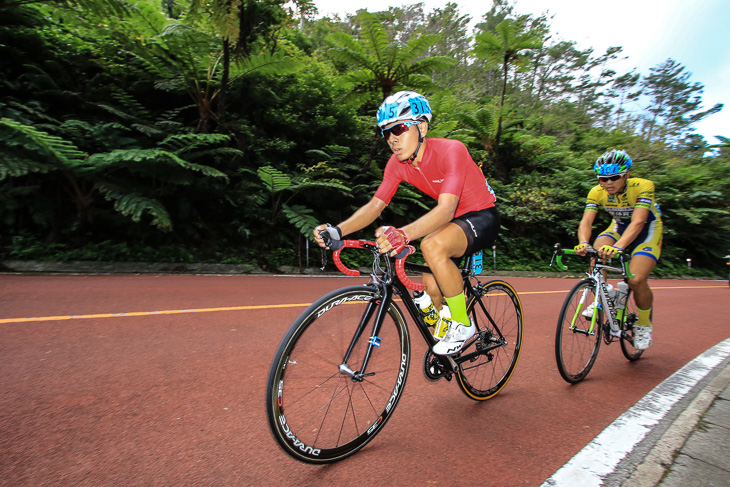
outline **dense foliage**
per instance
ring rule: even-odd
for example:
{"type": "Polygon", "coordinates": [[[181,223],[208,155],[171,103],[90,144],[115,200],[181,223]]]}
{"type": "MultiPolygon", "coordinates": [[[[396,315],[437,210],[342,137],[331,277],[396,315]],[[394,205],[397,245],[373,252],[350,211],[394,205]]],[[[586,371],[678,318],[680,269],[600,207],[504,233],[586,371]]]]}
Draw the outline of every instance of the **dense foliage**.
{"type": "MultiPolygon", "coordinates": [[[[268,270],[282,264],[302,266],[311,228],[320,222],[338,222],[372,197],[389,152],[374,128],[374,113],[383,97],[400,89],[415,89],[426,93],[436,114],[428,135],[463,140],[497,192],[504,225],[497,246],[498,268],[545,270],[553,243],[573,244],[585,197],[592,183],[591,162],[608,148],[626,148],[636,163],[631,175],[654,179],[665,221],[666,234],[659,273],[677,273],[691,257],[695,267],[718,272],[730,247],[730,139],[714,147],[693,132],[693,124],[723,107],[702,108],[702,84],[692,81],[683,66],[670,58],[646,74],[613,72],[611,63],[622,55],[620,46],[603,53],[577,49],[573,42],[551,42],[549,22],[544,16],[516,15],[507,0],[495,0],[472,34],[456,3],[425,13],[422,4],[339,18],[318,18],[309,0],[288,3],[282,0],[162,0],[0,0],[0,258],[11,259],[194,261],[229,263],[254,261],[268,270]]],[[[403,224],[422,213],[434,203],[410,187],[402,187],[380,223],[403,224]]]]}

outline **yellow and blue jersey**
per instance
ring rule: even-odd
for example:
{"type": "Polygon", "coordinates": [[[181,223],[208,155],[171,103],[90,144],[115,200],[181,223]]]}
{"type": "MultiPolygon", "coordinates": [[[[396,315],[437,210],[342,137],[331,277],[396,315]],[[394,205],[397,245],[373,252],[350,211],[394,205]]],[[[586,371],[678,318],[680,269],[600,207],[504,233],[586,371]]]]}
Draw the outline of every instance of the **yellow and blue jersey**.
{"type": "Polygon", "coordinates": [[[655,187],[652,181],[640,178],[629,178],[622,192],[615,195],[609,194],[600,184],[593,187],[588,194],[585,211],[597,211],[600,205],[613,216],[613,222],[599,236],[608,236],[617,241],[631,222],[635,208],[645,208],[650,211],[643,229],[633,242],[627,248],[634,255],[648,255],[658,260],[660,254],[663,229],[660,209],[655,200],[655,187]]]}
{"type": "Polygon", "coordinates": [[[610,195],[600,184],[593,187],[587,196],[586,210],[598,211],[598,206],[603,206],[612,216],[617,227],[617,232],[622,233],[631,221],[635,208],[647,208],[650,212],[647,225],[656,220],[661,220],[661,212],[655,201],[655,187],[652,181],[640,178],[629,178],[622,192],[616,195],[610,195]]]}

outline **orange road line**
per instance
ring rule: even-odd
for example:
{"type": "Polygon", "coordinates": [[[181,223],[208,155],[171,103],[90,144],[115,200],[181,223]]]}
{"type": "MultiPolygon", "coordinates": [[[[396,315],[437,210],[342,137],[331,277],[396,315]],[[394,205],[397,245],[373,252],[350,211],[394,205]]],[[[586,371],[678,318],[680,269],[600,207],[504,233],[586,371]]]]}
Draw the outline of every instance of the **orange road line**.
{"type": "Polygon", "coordinates": [[[80,319],[126,317],[157,315],[161,315],[223,311],[233,311],[274,308],[307,307],[312,303],[305,304],[258,305],[229,307],[193,309],[170,310],[139,312],[132,312],[80,315],[51,316],[43,317],[14,318],[0,319],[0,323],[28,322],[45,321],[58,321],[80,319]]]}
{"type": "MultiPolygon", "coordinates": [[[[166,315],[175,314],[249,310],[304,307],[308,307],[312,303],[302,303],[298,304],[258,305],[211,308],[171,310],[136,312],[126,312],[83,315],[69,315],[38,317],[12,318],[0,319],[0,324],[11,323],[38,322],[41,321],[62,321],[69,320],[84,319],[146,316],[153,315],[166,315]]],[[[652,290],[675,289],[693,289],[726,288],[723,284],[714,286],[680,286],[652,287],[652,290]]],[[[550,291],[517,292],[519,296],[541,294],[559,294],[568,292],[570,290],[554,290],[550,291]]]]}

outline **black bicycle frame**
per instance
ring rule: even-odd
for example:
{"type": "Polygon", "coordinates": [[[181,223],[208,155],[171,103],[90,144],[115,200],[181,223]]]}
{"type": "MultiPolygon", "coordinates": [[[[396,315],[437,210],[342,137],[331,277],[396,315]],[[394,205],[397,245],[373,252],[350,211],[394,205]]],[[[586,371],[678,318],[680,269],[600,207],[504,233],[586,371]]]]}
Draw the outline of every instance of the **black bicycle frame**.
{"type": "MultiPolygon", "coordinates": [[[[371,301],[368,306],[356,331],[340,366],[340,370],[348,374],[356,381],[361,381],[368,376],[366,369],[374,347],[374,337],[378,336],[388,309],[393,299],[393,288],[400,295],[407,310],[429,348],[433,347],[437,342],[421,318],[420,311],[411,296],[408,288],[398,279],[393,267],[393,260],[388,258],[386,262],[385,280],[373,280],[370,285],[380,290],[380,299],[371,301]],[[360,371],[353,371],[346,365],[354,348],[375,313],[375,318],[372,334],[365,352],[365,356],[360,371]]],[[[460,270],[464,283],[465,293],[477,299],[483,312],[499,335],[499,342],[491,346],[457,357],[434,355],[444,367],[452,373],[456,373],[458,365],[465,362],[490,350],[500,348],[504,343],[504,337],[474,289],[467,281],[470,274],[469,270],[471,255],[460,270]]],[[[405,269],[422,274],[431,272],[429,266],[405,262],[405,269]]]]}

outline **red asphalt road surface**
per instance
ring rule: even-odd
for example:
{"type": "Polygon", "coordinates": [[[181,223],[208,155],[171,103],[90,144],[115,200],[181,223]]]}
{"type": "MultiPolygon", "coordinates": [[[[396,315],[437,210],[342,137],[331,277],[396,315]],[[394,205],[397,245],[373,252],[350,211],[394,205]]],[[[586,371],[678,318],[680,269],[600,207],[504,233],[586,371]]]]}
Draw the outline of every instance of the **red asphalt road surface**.
{"type": "Polygon", "coordinates": [[[634,364],[623,358],[619,345],[603,346],[593,370],[584,382],[573,387],[562,380],[554,363],[554,333],[561,302],[576,279],[544,278],[506,278],[520,294],[524,310],[524,338],[522,354],[513,378],[498,396],[486,402],[474,402],[462,394],[455,381],[427,382],[421,370],[425,346],[417,332],[412,334],[414,354],[404,394],[390,422],[372,442],[357,454],[339,463],[320,467],[299,463],[282,452],[270,435],[265,415],[265,387],[271,359],[285,331],[306,306],[331,289],[367,281],[363,278],[321,277],[146,275],[0,275],[0,486],[326,486],[441,485],[538,486],[626,410],[667,377],[701,353],[730,336],[728,282],[717,281],[654,280],[655,306],[654,345],[634,364]]]}

